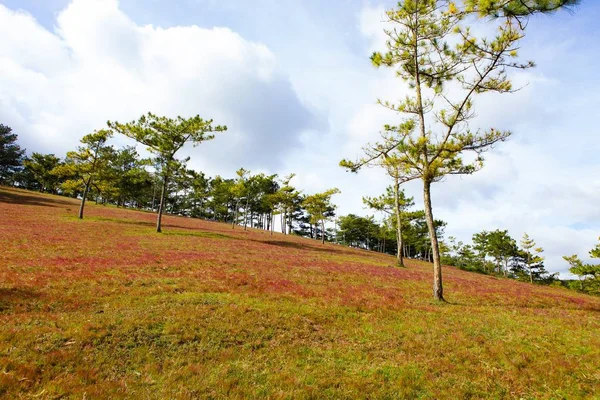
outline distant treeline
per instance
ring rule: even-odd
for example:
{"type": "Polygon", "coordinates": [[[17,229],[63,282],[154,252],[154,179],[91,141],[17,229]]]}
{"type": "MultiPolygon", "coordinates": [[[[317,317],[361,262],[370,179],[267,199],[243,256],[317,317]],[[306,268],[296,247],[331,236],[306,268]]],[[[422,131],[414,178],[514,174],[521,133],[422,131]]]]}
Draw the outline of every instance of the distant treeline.
{"type": "MultiPolygon", "coordinates": [[[[142,158],[133,146],[116,148],[106,143],[110,135],[91,134],[82,139],[82,145],[61,158],[53,154],[33,153],[29,155],[17,144],[17,137],[8,126],[0,125],[0,183],[25,189],[83,199],[97,203],[157,212],[164,186],[164,211],[176,215],[231,223],[233,227],[248,227],[296,235],[363,249],[429,261],[433,261],[431,243],[424,210],[414,210],[414,201],[398,187],[391,186],[379,197],[362,199],[366,206],[384,215],[380,222],[373,216],[360,216],[353,214],[336,217],[336,208],[330,197],[340,192],[335,189],[313,195],[307,195],[292,185],[294,173],[281,178],[277,175],[253,174],[241,167],[233,177],[209,176],[189,168],[185,159],[170,162],[169,178],[165,186],[164,167],[159,158],[142,158]],[[325,224],[327,220],[334,221],[329,228],[325,224]]],[[[485,231],[473,235],[472,244],[464,244],[451,237],[444,241],[445,221],[434,220],[444,264],[475,272],[496,275],[533,283],[560,285],[591,294],[598,294],[600,290],[600,267],[583,263],[577,256],[564,257],[579,280],[558,281],[557,274],[548,273],[544,265],[543,251],[525,234],[519,245],[505,230],[485,231]]],[[[598,245],[590,254],[594,257],[600,256],[598,245]]]]}

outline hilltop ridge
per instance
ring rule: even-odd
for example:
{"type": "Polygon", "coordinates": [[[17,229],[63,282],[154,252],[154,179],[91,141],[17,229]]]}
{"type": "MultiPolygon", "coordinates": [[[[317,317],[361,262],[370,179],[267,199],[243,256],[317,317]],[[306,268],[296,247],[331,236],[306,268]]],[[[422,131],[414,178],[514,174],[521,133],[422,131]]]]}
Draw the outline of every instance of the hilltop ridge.
{"type": "Polygon", "coordinates": [[[445,267],[444,276],[447,304],[431,302],[431,264],[408,259],[406,268],[394,267],[394,257],[298,237],[239,227],[217,222],[165,215],[162,234],[154,233],[154,213],[89,204],[84,220],[76,219],[78,200],[0,187],[0,244],[2,261],[0,288],[0,393],[7,396],[88,397],[261,398],[594,398],[600,385],[600,299],[557,288],[540,286],[445,267]]]}

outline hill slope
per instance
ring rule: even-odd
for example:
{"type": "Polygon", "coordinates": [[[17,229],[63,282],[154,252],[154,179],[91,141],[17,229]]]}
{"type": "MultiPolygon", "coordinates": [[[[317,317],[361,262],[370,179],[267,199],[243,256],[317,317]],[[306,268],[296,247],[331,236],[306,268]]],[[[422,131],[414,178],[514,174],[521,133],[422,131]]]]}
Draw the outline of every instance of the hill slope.
{"type": "Polygon", "coordinates": [[[600,299],[558,289],[538,286],[445,268],[445,287],[449,304],[434,304],[431,299],[431,265],[409,260],[407,268],[395,268],[393,257],[300,238],[254,230],[232,229],[230,225],[170,216],[164,218],[164,234],[154,233],[155,214],[89,205],[83,221],[76,219],[78,201],[5,188],[0,191],[0,396],[50,398],[385,398],[594,398],[600,385],[600,299]]]}

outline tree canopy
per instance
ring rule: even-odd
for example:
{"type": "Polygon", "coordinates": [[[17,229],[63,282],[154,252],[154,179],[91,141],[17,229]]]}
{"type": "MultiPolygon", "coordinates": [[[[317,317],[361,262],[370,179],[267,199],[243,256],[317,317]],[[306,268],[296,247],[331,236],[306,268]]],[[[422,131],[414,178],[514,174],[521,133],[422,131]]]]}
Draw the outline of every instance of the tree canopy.
{"type": "Polygon", "coordinates": [[[0,125],[0,183],[8,183],[13,178],[15,173],[19,171],[22,166],[25,150],[23,149],[16,143],[18,138],[17,134],[13,133],[11,127],[1,124],[0,125]]]}
{"type": "Polygon", "coordinates": [[[157,232],[161,232],[161,220],[165,204],[165,195],[171,172],[175,167],[175,154],[188,142],[195,146],[203,142],[214,138],[214,132],[223,132],[227,130],[226,126],[217,125],[213,127],[213,120],[205,120],[198,115],[190,118],[179,117],[175,118],[162,117],[149,113],[130,123],[108,122],[108,126],[115,131],[133,139],[147,147],[149,151],[155,155],[157,163],[162,168],[162,188],[156,227],[157,232]]]}
{"type": "Polygon", "coordinates": [[[310,216],[310,221],[316,225],[321,225],[321,240],[323,244],[325,241],[325,227],[324,225],[326,220],[334,215],[335,206],[331,202],[331,197],[336,194],[340,193],[339,189],[335,188],[321,193],[314,194],[306,197],[303,202],[304,207],[310,216]]]}
{"type": "MultiPolygon", "coordinates": [[[[600,264],[585,263],[576,255],[572,255],[570,256],[563,256],[564,260],[568,262],[570,266],[569,270],[572,274],[577,276],[579,280],[578,290],[592,294],[600,295],[600,264]]],[[[600,258],[600,242],[589,252],[590,257],[595,259],[600,258]]]]}
{"type": "Polygon", "coordinates": [[[52,173],[67,178],[61,185],[69,192],[73,192],[83,186],[83,191],[79,213],[79,218],[82,220],[83,216],[85,203],[92,184],[101,172],[108,173],[108,167],[112,153],[115,150],[110,146],[106,145],[107,140],[113,135],[112,131],[108,130],[100,130],[84,136],[81,140],[82,145],[75,151],[68,152],[64,163],[54,169],[52,173]]]}

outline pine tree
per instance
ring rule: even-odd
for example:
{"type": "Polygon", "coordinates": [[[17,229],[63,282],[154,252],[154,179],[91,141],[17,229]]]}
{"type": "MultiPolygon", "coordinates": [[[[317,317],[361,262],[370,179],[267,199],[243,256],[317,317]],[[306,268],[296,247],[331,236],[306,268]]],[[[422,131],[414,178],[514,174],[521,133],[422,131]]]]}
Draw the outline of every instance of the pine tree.
{"type": "Polygon", "coordinates": [[[562,8],[570,8],[580,3],[580,0],[464,0],[466,12],[475,13],[482,17],[486,17],[491,16],[496,18],[509,17],[520,20],[537,13],[550,13],[558,10],[562,8]]]}
{"type": "Polygon", "coordinates": [[[62,164],[62,160],[53,154],[45,154],[34,152],[23,161],[23,165],[24,187],[31,190],[38,190],[41,192],[56,193],[61,181],[60,177],[54,173],[55,168],[62,164]]]}
{"type": "Polygon", "coordinates": [[[214,138],[214,132],[222,132],[227,130],[227,126],[212,126],[213,120],[205,120],[198,116],[188,118],[178,117],[174,119],[162,117],[149,113],[136,121],[124,124],[109,121],[108,125],[111,129],[135,140],[139,143],[144,144],[156,157],[158,162],[161,167],[162,185],[159,208],[157,218],[156,231],[161,233],[161,223],[166,197],[168,184],[176,163],[175,155],[187,142],[195,146],[203,142],[214,138]]]}
{"type": "Polygon", "coordinates": [[[490,257],[494,259],[498,275],[502,273],[506,276],[508,275],[508,264],[510,259],[517,255],[518,250],[516,241],[511,237],[506,230],[497,230],[491,231],[483,231],[473,235],[473,242],[475,250],[477,250],[482,258],[490,257]]]}
{"type": "Polygon", "coordinates": [[[108,167],[109,156],[112,148],[106,145],[107,140],[112,136],[112,131],[108,130],[100,130],[85,136],[81,139],[81,143],[85,146],[80,146],[76,151],[68,152],[64,163],[53,170],[53,173],[68,178],[62,185],[68,187],[70,191],[77,190],[82,185],[83,191],[78,217],[83,220],[84,207],[92,184],[100,171],[108,167]]]}
{"type": "Polygon", "coordinates": [[[524,233],[523,237],[520,244],[524,251],[526,256],[526,261],[525,263],[529,273],[529,277],[530,283],[534,283],[534,269],[539,269],[539,273],[545,272],[543,265],[544,257],[540,256],[543,251],[542,247],[535,247],[537,246],[534,240],[529,237],[527,233],[524,233]]]}
{"type": "Polygon", "coordinates": [[[306,197],[303,202],[303,206],[309,214],[311,218],[311,222],[317,226],[320,224],[321,228],[321,242],[325,243],[325,227],[324,225],[327,218],[332,217],[333,211],[335,208],[331,202],[331,197],[336,194],[340,193],[339,189],[335,188],[327,191],[306,197]]]}
{"type": "MultiPolygon", "coordinates": [[[[600,294],[600,264],[594,264],[584,263],[577,255],[565,256],[562,258],[570,264],[569,272],[577,276],[578,276],[580,285],[578,290],[591,294],[600,294]]],[[[600,258],[600,244],[598,244],[589,252],[590,258],[600,258]]]]}
{"type": "Polygon", "coordinates": [[[13,129],[0,123],[0,183],[8,183],[17,171],[22,167],[22,163],[25,152],[16,142],[18,137],[15,133],[11,133],[13,129]]]}
{"type": "MultiPolygon", "coordinates": [[[[469,1],[462,3],[431,0],[404,0],[386,13],[393,28],[384,30],[388,37],[386,52],[375,52],[371,58],[373,65],[393,68],[399,78],[408,83],[412,94],[396,104],[380,100],[383,106],[406,117],[399,125],[384,125],[383,142],[371,147],[370,159],[384,158],[394,153],[394,164],[400,168],[404,181],[418,179],[422,181],[425,213],[431,241],[434,274],[433,295],[436,300],[444,300],[439,245],[435,231],[431,191],[431,185],[448,175],[471,174],[483,166],[482,153],[497,143],[506,140],[512,132],[492,129],[472,131],[468,123],[474,116],[474,98],[481,93],[509,93],[515,91],[507,75],[510,69],[525,69],[533,67],[533,62],[519,62],[517,58],[518,42],[524,37],[525,15],[516,18],[517,2],[469,1]],[[498,28],[495,37],[476,37],[466,18],[474,13],[503,17],[489,21],[498,28]],[[463,160],[463,154],[470,151],[475,153],[474,160],[463,160]],[[450,83],[454,84],[452,92],[447,89],[450,83]]],[[[542,10],[532,9],[532,13],[542,10]]]]}
{"type": "Polygon", "coordinates": [[[404,211],[414,205],[414,201],[413,197],[407,197],[404,191],[400,189],[400,183],[397,175],[394,175],[394,185],[390,186],[386,189],[386,194],[380,196],[376,198],[367,197],[363,197],[363,203],[372,209],[383,212],[395,217],[395,226],[397,246],[397,252],[396,256],[398,266],[404,267],[403,256],[404,258],[403,249],[402,224],[404,211]]]}

